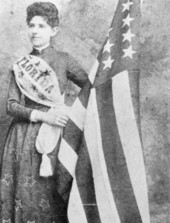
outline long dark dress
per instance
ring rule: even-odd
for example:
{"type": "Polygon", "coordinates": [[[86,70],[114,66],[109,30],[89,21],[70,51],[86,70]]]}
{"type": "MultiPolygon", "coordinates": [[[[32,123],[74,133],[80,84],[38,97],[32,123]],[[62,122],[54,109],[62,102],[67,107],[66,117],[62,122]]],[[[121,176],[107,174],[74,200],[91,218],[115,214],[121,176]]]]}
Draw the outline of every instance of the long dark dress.
{"type": "MultiPolygon", "coordinates": [[[[7,103],[7,111],[11,116],[15,117],[12,122],[8,133],[4,152],[2,160],[1,178],[0,185],[1,206],[0,215],[0,222],[5,223],[64,223],[68,222],[67,217],[67,207],[57,192],[55,170],[55,165],[57,158],[58,144],[55,149],[50,155],[54,170],[54,176],[46,178],[39,176],[39,169],[42,155],[38,153],[35,147],[35,142],[41,123],[35,123],[30,121],[30,116],[33,109],[37,109],[43,111],[50,109],[48,107],[38,104],[25,97],[25,103],[23,106],[21,103],[22,96],[20,91],[16,84],[14,76],[12,76],[7,103]]],[[[85,72],[77,66],[73,60],[66,53],[58,52],[53,47],[49,47],[40,53],[34,49],[31,54],[39,56],[47,62],[53,69],[55,71],[59,81],[59,85],[61,93],[65,92],[67,85],[67,79],[71,80],[78,85],[82,87],[86,80],[87,76],[85,72]]]]}

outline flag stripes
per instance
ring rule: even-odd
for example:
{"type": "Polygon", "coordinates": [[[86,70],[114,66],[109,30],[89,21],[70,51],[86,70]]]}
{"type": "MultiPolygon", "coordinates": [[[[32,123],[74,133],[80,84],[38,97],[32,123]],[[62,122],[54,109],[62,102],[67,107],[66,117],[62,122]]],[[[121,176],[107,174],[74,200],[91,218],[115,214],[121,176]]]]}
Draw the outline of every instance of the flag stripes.
{"type": "Polygon", "coordinates": [[[120,223],[120,220],[118,215],[117,210],[112,193],[110,184],[107,172],[106,164],[103,151],[102,144],[101,134],[99,120],[97,108],[96,97],[96,93],[95,89],[92,89],[87,110],[86,123],[85,121],[84,133],[86,141],[90,156],[93,172],[94,182],[95,186],[96,198],[99,211],[101,220],[102,223],[108,223],[112,222],[116,223],[120,223]],[[93,125],[91,124],[89,123],[93,123],[93,125]]]}
{"type": "Polygon", "coordinates": [[[88,149],[86,144],[86,140],[83,135],[82,143],[80,146],[81,149],[79,153],[79,158],[77,162],[76,169],[75,178],[76,178],[79,191],[84,208],[85,214],[86,212],[87,222],[101,223],[100,219],[96,199],[96,195],[95,191],[94,182],[93,172],[89,155],[89,149],[88,149]]]}
{"type": "Polygon", "coordinates": [[[61,142],[60,149],[58,155],[58,161],[56,165],[56,171],[57,179],[56,186],[58,189],[58,191],[61,196],[66,204],[68,204],[69,196],[69,195],[71,191],[73,180],[74,175],[75,177],[75,167],[77,163],[78,153],[79,155],[80,146],[82,135],[82,128],[86,113],[86,109],[90,92],[91,87],[92,85],[91,83],[88,79],[86,83],[75,102],[75,106],[73,106],[70,117],[68,121],[67,126],[64,130],[63,135],[61,142]],[[81,113],[76,116],[73,114],[77,114],[77,110],[81,113]],[[71,117],[74,117],[72,121],[71,117]],[[78,122],[78,125],[74,124],[78,122]],[[69,162],[69,164],[66,163],[69,162]]]}
{"type": "MultiPolygon", "coordinates": [[[[101,131],[102,147],[104,154],[106,164],[107,168],[108,177],[111,185],[112,192],[119,216],[121,223],[140,223],[142,222],[134,194],[127,167],[126,158],[122,146],[117,126],[117,123],[115,115],[115,109],[113,105],[112,82],[111,80],[107,82],[96,88],[96,94],[97,106],[100,124],[101,131]],[[108,114],[104,116],[103,114],[108,114]]],[[[121,98],[118,99],[121,100],[121,98]]],[[[126,125],[126,123],[123,124],[126,125]]]]}
{"type": "Polygon", "coordinates": [[[88,78],[89,76],[89,80],[93,85],[94,80],[96,76],[97,71],[99,66],[99,62],[98,59],[96,59],[94,64],[91,69],[88,78]]]}
{"type": "Polygon", "coordinates": [[[149,223],[149,214],[148,210],[149,210],[148,202],[147,189],[147,185],[145,171],[142,148],[139,135],[133,104],[132,105],[131,91],[129,81],[129,76],[128,71],[124,71],[112,78],[113,105],[114,105],[117,124],[120,137],[126,159],[127,166],[134,192],[141,216],[144,223],[149,223]]]}
{"type": "MultiPolygon", "coordinates": [[[[67,128],[65,128],[63,135],[63,140],[62,140],[60,148],[64,148],[65,146],[65,143],[64,144],[64,145],[62,145],[64,141],[65,142],[66,142],[71,149],[75,151],[74,152],[78,154],[79,147],[81,139],[82,132],[76,124],[70,119],[69,119],[67,124],[67,128]],[[73,140],[70,140],[71,139],[73,140]]],[[[83,113],[80,114],[84,115],[83,113]]],[[[59,154],[60,156],[60,153],[59,154]]]]}
{"type": "Polygon", "coordinates": [[[84,119],[85,113],[86,111],[84,107],[81,103],[80,100],[77,100],[76,103],[74,103],[72,107],[72,111],[70,115],[70,118],[81,131],[83,130],[84,119]],[[79,114],[79,116],[75,115],[78,114],[79,114]]]}
{"type": "Polygon", "coordinates": [[[68,171],[72,177],[74,174],[75,169],[78,157],[76,153],[75,152],[65,140],[63,140],[62,143],[62,150],[60,150],[59,157],[58,155],[59,159],[68,171]]]}
{"type": "Polygon", "coordinates": [[[116,223],[149,223],[147,190],[142,152],[134,113],[129,84],[128,72],[126,71],[115,76],[109,81],[97,87],[92,89],[90,81],[77,99],[78,101],[77,106],[87,106],[86,99],[88,98],[88,107],[78,109],[83,118],[77,117],[78,119],[83,121],[84,130],[78,126],[70,119],[64,134],[59,152],[58,177],[58,182],[59,192],[67,204],[69,199],[68,211],[69,223],[76,223],[80,222],[85,223],[93,222],[94,223],[110,223],[110,221],[116,223]],[[135,131],[135,137],[130,134],[135,131]],[[91,89],[90,99],[88,93],[91,89]],[[68,198],[71,190],[70,199],[68,198]],[[135,172],[137,169],[138,173],[135,172]]]}
{"type": "Polygon", "coordinates": [[[68,215],[69,223],[88,223],[84,209],[77,184],[76,178],[74,178],[74,179],[71,192],[70,195],[69,203],[68,208],[68,215]]]}
{"type": "Polygon", "coordinates": [[[89,100],[84,125],[83,138],[79,146],[80,150],[77,162],[73,186],[69,204],[69,223],[80,222],[83,215],[84,222],[103,223],[108,223],[112,222],[117,223],[149,223],[147,192],[145,173],[142,150],[134,113],[133,108],[129,84],[128,73],[126,70],[114,77],[109,81],[96,88],[92,88],[89,100]],[[79,202],[75,202],[75,197],[79,197],[79,202]],[[75,205],[81,201],[83,205],[75,205]],[[104,117],[102,117],[103,114],[108,114],[104,117]],[[74,213],[77,213],[76,218],[74,213]]]}
{"type": "Polygon", "coordinates": [[[58,162],[56,164],[56,169],[55,174],[57,179],[56,184],[57,189],[59,194],[61,198],[65,204],[66,208],[68,206],[68,202],[70,195],[71,190],[72,188],[73,178],[72,176],[64,165],[63,163],[62,165],[62,159],[61,161],[59,157],[58,160],[58,162]]]}

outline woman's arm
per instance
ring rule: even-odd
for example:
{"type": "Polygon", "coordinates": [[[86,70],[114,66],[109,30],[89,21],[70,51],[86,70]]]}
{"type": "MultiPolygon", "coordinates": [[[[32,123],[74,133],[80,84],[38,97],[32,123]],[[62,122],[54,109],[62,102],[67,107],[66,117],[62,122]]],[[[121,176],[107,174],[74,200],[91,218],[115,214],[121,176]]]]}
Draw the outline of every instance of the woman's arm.
{"type": "Polygon", "coordinates": [[[67,78],[73,82],[77,85],[82,88],[86,82],[88,78],[88,75],[87,74],[78,64],[71,56],[67,55],[67,78]]]}
{"type": "Polygon", "coordinates": [[[11,81],[10,84],[8,93],[7,104],[7,114],[11,116],[20,118],[29,120],[27,119],[31,118],[30,117],[32,110],[31,108],[28,108],[23,105],[21,105],[21,93],[16,83],[14,74],[12,73],[11,81]]]}
{"type": "Polygon", "coordinates": [[[16,83],[14,74],[12,74],[11,81],[9,88],[8,94],[7,105],[7,114],[11,116],[16,117],[23,119],[30,120],[34,122],[43,122],[47,123],[51,125],[65,126],[67,122],[68,118],[68,117],[65,111],[65,114],[63,110],[62,114],[60,114],[60,111],[47,112],[43,112],[38,110],[36,110],[26,107],[23,105],[21,105],[21,93],[16,83]]]}

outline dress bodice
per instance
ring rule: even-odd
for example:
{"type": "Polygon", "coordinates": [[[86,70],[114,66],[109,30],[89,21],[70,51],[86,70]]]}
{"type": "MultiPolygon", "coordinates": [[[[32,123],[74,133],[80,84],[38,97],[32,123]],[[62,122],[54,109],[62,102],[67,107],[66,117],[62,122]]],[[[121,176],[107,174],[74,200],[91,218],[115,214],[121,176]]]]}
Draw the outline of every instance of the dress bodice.
{"type": "MultiPolygon", "coordinates": [[[[53,47],[50,46],[40,52],[34,49],[30,54],[33,55],[37,56],[41,58],[47,62],[49,66],[53,69],[57,77],[61,94],[65,93],[66,92],[67,86],[67,80],[70,80],[76,84],[80,87],[82,87],[85,83],[87,79],[87,75],[85,71],[79,67],[75,61],[66,53],[60,52],[53,48],[53,47]]],[[[29,119],[32,111],[34,109],[45,111],[49,108],[48,107],[36,103],[25,97],[25,102],[24,106],[21,102],[22,102],[22,95],[20,90],[17,85],[15,79],[13,71],[12,74],[11,83],[9,87],[9,88],[7,104],[7,113],[12,116],[27,119],[29,119]]]]}

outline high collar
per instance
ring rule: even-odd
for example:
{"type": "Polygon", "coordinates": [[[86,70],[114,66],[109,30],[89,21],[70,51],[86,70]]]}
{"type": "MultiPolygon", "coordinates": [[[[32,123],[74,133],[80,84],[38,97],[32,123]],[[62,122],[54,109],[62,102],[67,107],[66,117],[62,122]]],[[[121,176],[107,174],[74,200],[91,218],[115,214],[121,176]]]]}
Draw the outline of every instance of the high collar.
{"type": "Polygon", "coordinates": [[[33,48],[32,52],[29,54],[36,55],[41,55],[48,51],[51,47],[52,48],[49,44],[48,46],[42,49],[33,48]]]}

